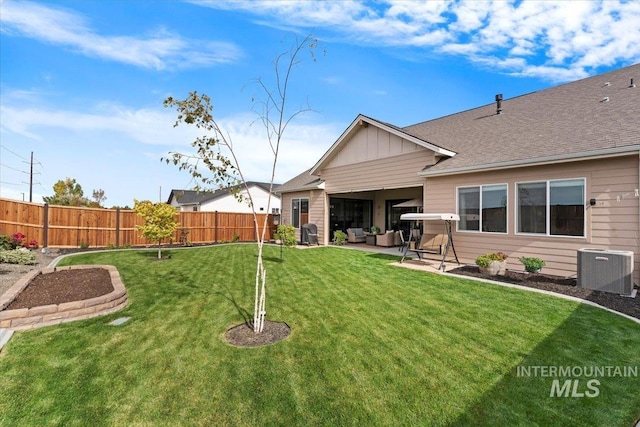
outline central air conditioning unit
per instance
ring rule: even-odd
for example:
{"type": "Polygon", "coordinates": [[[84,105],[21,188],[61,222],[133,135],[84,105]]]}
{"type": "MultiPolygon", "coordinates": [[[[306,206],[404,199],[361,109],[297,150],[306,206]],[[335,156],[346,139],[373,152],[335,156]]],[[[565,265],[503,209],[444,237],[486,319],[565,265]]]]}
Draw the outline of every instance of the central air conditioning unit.
{"type": "Polygon", "coordinates": [[[584,288],[620,294],[621,295],[632,295],[633,289],[634,252],[629,251],[584,248],[577,251],[577,286],[584,288]]]}

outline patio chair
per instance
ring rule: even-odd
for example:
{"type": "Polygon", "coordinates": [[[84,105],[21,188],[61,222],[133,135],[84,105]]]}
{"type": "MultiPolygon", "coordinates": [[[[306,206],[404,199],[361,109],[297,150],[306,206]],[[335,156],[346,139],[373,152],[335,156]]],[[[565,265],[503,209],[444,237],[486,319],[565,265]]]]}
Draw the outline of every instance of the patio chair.
{"type": "Polygon", "coordinates": [[[363,228],[348,228],[347,231],[347,241],[350,243],[365,243],[366,241],[366,236],[364,232],[363,228]]]}
{"type": "Polygon", "coordinates": [[[390,230],[385,233],[386,234],[381,234],[376,236],[376,246],[389,247],[395,246],[395,244],[396,232],[390,230]]]}

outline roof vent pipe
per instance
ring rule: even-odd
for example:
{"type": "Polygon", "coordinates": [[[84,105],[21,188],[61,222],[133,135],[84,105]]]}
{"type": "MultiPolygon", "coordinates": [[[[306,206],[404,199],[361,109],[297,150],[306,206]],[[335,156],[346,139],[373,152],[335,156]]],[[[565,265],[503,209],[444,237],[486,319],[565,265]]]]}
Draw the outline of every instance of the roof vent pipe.
{"type": "Polygon", "coordinates": [[[495,97],[496,105],[497,109],[496,114],[502,114],[502,103],[503,95],[501,94],[497,94],[495,97]]]}
{"type": "Polygon", "coordinates": [[[629,88],[634,88],[637,86],[634,83],[634,79],[632,78],[631,77],[630,82],[629,88]]]}

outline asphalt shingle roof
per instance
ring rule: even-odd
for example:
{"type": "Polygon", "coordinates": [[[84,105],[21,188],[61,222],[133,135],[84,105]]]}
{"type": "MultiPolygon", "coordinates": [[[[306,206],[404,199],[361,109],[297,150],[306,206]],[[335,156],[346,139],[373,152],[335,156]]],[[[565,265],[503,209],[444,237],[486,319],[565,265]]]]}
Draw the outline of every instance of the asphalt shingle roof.
{"type": "Polygon", "coordinates": [[[306,190],[317,189],[319,185],[323,182],[319,176],[310,174],[310,169],[307,170],[278,187],[277,192],[282,193],[286,192],[301,191],[306,190]]]}
{"type": "MultiPolygon", "coordinates": [[[[212,191],[207,191],[183,190],[173,189],[171,192],[167,203],[170,203],[175,196],[176,202],[182,205],[191,204],[199,204],[222,197],[230,193],[229,189],[220,189],[212,191]]],[[[247,181],[248,187],[256,186],[261,188],[268,193],[270,185],[270,183],[247,181]]],[[[274,184],[273,189],[273,193],[278,192],[279,184],[274,184]]]]}
{"type": "Polygon", "coordinates": [[[530,162],[554,156],[565,156],[631,146],[640,144],[640,63],[621,69],[502,101],[502,114],[496,114],[496,104],[492,103],[481,107],[402,128],[406,132],[431,143],[457,153],[454,157],[445,159],[428,169],[428,173],[445,173],[449,171],[467,170],[516,161],[530,162]],[[638,87],[629,87],[632,78],[638,87]]]}

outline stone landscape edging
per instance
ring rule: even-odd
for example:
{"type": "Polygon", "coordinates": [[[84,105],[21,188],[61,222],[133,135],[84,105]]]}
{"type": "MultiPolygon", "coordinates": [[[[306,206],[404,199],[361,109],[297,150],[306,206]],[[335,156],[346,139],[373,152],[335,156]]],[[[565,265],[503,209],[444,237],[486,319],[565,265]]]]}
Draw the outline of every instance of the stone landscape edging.
{"type": "Polygon", "coordinates": [[[77,266],[53,267],[38,270],[34,270],[26,274],[0,297],[0,328],[15,330],[23,330],[36,328],[105,315],[122,309],[128,305],[128,299],[125,287],[116,268],[110,265],[79,265],[77,266]],[[10,310],[5,310],[36,276],[43,274],[48,274],[58,271],[63,271],[75,269],[89,269],[92,268],[101,268],[108,271],[114,291],[104,295],[84,300],[35,307],[10,310]]]}

